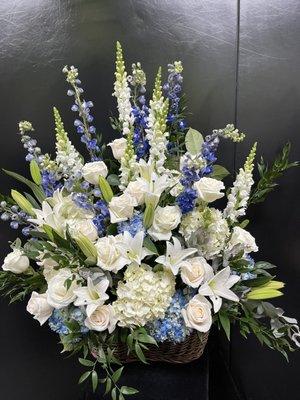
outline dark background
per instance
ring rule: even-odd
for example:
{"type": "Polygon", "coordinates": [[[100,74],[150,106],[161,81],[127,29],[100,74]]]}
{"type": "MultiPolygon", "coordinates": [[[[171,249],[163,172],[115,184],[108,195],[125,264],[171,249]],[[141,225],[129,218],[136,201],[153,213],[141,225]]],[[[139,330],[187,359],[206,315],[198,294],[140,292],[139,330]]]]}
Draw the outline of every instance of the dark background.
{"type": "MultiPolygon", "coordinates": [[[[32,121],[36,130],[36,135],[43,150],[53,152],[54,136],[51,109],[54,104],[61,110],[69,134],[73,133],[72,114],[69,110],[71,100],[65,95],[66,87],[61,70],[66,63],[78,66],[88,97],[95,102],[96,124],[108,142],[113,134],[107,119],[116,106],[112,96],[114,61],[114,44],[117,39],[122,42],[128,66],[134,61],[141,61],[151,83],[158,66],[180,58],[184,65],[184,89],[187,94],[190,115],[189,124],[207,135],[214,128],[220,128],[232,121],[247,134],[247,139],[237,148],[227,142],[221,146],[220,159],[232,172],[240,166],[254,141],[259,140],[258,154],[270,161],[288,139],[293,143],[292,159],[299,159],[300,97],[299,69],[300,65],[300,2],[296,0],[193,0],[91,0],[73,1],[43,0],[0,0],[0,91],[1,95],[0,138],[1,166],[25,174],[24,154],[16,133],[18,120],[25,119],[32,121]]],[[[260,347],[254,338],[245,341],[234,331],[231,345],[218,346],[219,340],[212,336],[206,357],[186,367],[169,367],[158,365],[151,367],[132,366],[128,368],[127,383],[140,386],[142,393],[137,399],[177,400],[212,399],[282,400],[288,398],[298,398],[300,354],[292,354],[288,365],[279,354],[260,347]],[[207,395],[209,382],[211,396],[207,395]]],[[[92,398],[76,386],[81,370],[75,359],[65,359],[60,354],[56,336],[45,327],[41,328],[25,311],[25,303],[8,307],[6,301],[0,301],[0,398],[7,400],[79,400],[92,398]]],[[[287,311],[287,315],[299,317],[299,194],[299,170],[290,170],[285,177],[277,193],[270,196],[264,204],[250,210],[252,221],[250,228],[260,247],[260,257],[278,265],[278,278],[287,282],[286,295],[278,301],[287,311]]],[[[2,257],[8,250],[7,239],[12,240],[16,234],[2,223],[0,233],[2,257]]],[[[1,192],[7,193],[12,185],[19,186],[1,174],[1,192]]]]}

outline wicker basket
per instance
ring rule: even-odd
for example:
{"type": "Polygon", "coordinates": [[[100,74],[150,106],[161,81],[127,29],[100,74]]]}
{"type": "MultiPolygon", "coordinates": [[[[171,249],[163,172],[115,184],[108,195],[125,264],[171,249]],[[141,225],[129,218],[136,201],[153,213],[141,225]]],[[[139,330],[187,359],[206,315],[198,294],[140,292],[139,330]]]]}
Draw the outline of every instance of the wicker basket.
{"type": "MultiPolygon", "coordinates": [[[[165,342],[159,345],[159,347],[153,345],[149,345],[149,350],[144,352],[147,360],[147,361],[158,362],[165,362],[175,364],[182,364],[191,362],[199,358],[203,354],[208,338],[209,332],[199,335],[194,331],[184,342],[176,344],[169,342],[165,342]]],[[[128,349],[126,345],[120,342],[114,349],[116,357],[123,363],[127,363],[139,361],[137,357],[132,353],[128,355],[128,349]]]]}

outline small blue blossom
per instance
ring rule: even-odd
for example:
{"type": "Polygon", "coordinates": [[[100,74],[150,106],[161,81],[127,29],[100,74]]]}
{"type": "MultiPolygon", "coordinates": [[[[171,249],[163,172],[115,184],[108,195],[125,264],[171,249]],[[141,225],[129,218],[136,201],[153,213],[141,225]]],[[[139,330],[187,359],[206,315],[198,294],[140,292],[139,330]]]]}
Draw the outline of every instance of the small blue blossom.
{"type": "Polygon", "coordinates": [[[126,231],[127,231],[134,237],[137,233],[141,231],[145,232],[145,229],[143,225],[143,214],[139,213],[137,213],[132,216],[132,218],[127,221],[125,221],[118,223],[118,233],[122,233],[126,231]]]}
{"type": "Polygon", "coordinates": [[[196,203],[197,195],[197,191],[191,188],[185,188],[183,192],[180,193],[176,199],[176,202],[181,210],[182,214],[186,214],[194,209],[196,203]]]}
{"type": "Polygon", "coordinates": [[[172,299],[170,305],[167,310],[165,314],[164,318],[156,320],[148,325],[148,330],[151,336],[158,342],[170,341],[175,343],[179,343],[185,340],[185,339],[190,333],[192,329],[187,328],[184,322],[181,311],[189,301],[191,295],[184,295],[183,290],[177,290],[172,299]]]}

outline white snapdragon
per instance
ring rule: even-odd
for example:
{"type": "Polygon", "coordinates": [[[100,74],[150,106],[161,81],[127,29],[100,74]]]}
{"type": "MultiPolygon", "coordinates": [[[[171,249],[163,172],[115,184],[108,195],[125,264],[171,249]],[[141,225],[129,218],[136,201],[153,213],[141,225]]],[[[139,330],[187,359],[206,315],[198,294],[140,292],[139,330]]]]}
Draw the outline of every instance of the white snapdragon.
{"type": "Polygon", "coordinates": [[[249,155],[247,158],[243,168],[240,168],[239,172],[228,196],[228,202],[226,207],[223,212],[225,217],[232,223],[236,222],[238,218],[245,215],[247,207],[252,186],[254,182],[252,175],[254,164],[254,160],[256,152],[256,142],[251,150],[249,155]]]}
{"type": "Polygon", "coordinates": [[[49,319],[52,314],[53,310],[52,306],[48,304],[47,300],[47,296],[46,293],[40,294],[34,291],[33,291],[27,305],[27,311],[34,316],[34,320],[35,319],[42,325],[49,319]]]}
{"type": "Polygon", "coordinates": [[[30,263],[28,257],[24,254],[22,250],[20,249],[15,248],[14,250],[5,257],[4,262],[1,268],[5,271],[9,271],[18,274],[24,273],[29,267],[30,263]]]}
{"type": "Polygon", "coordinates": [[[199,198],[203,201],[209,203],[221,198],[225,195],[220,191],[226,188],[223,183],[223,182],[212,178],[204,177],[198,181],[194,183],[194,188],[197,192],[199,198]]]}
{"type": "Polygon", "coordinates": [[[91,162],[87,163],[83,166],[82,173],[85,180],[90,183],[94,185],[98,185],[99,181],[99,177],[101,176],[105,178],[108,174],[108,170],[106,164],[102,161],[93,161],[95,162],[91,162]]]}
{"type": "Polygon", "coordinates": [[[148,121],[148,129],[146,129],[146,138],[148,139],[150,146],[150,152],[149,161],[154,164],[156,171],[161,174],[165,171],[164,165],[166,158],[165,154],[168,142],[168,138],[169,134],[166,131],[166,121],[168,110],[168,100],[164,98],[162,94],[161,83],[161,70],[159,70],[155,82],[155,87],[153,93],[153,97],[150,101],[150,107],[148,121]]]}
{"type": "Polygon", "coordinates": [[[181,219],[181,212],[178,206],[170,206],[162,207],[158,206],[155,210],[154,217],[152,225],[150,229],[148,229],[148,234],[155,240],[168,240],[171,238],[172,232],[179,224],[181,219]]]}

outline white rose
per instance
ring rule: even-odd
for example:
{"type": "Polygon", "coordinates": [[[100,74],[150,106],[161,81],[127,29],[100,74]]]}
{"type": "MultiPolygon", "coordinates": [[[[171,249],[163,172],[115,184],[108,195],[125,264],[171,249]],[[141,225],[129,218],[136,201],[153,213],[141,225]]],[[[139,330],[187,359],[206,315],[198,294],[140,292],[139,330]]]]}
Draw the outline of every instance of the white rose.
{"type": "Polygon", "coordinates": [[[71,270],[65,268],[59,270],[57,274],[48,282],[48,288],[46,293],[47,295],[47,300],[50,305],[57,309],[65,307],[72,303],[76,298],[74,291],[78,286],[76,282],[76,277],[74,280],[74,275],[71,270]],[[72,280],[70,286],[67,286],[66,281],[72,280]]]}
{"type": "Polygon", "coordinates": [[[258,248],[256,244],[255,239],[249,232],[239,227],[234,227],[233,230],[231,237],[228,243],[228,249],[233,251],[234,247],[237,253],[241,248],[246,253],[257,252],[258,248]]]}
{"type": "Polygon", "coordinates": [[[197,330],[201,332],[207,332],[210,328],[212,323],[211,306],[210,302],[202,295],[198,294],[192,298],[187,305],[185,309],[182,309],[182,313],[186,326],[197,330]]]}
{"type": "Polygon", "coordinates": [[[93,162],[87,163],[83,166],[82,171],[82,173],[85,180],[90,183],[94,185],[98,185],[99,180],[99,176],[106,177],[108,173],[108,171],[107,167],[103,161],[97,161],[93,162]]]}
{"type": "Polygon", "coordinates": [[[129,195],[135,200],[136,204],[136,205],[140,205],[144,203],[145,201],[145,194],[147,190],[147,186],[144,181],[143,183],[140,179],[139,181],[135,180],[130,182],[124,192],[124,193],[129,195]]]}
{"type": "Polygon", "coordinates": [[[98,232],[97,229],[91,219],[76,219],[74,220],[69,220],[68,223],[69,228],[71,236],[75,238],[80,234],[84,235],[85,236],[93,242],[97,240],[98,236],[98,232]]]}
{"type": "Polygon", "coordinates": [[[108,329],[109,333],[113,332],[115,328],[117,320],[112,306],[110,305],[102,305],[94,309],[92,313],[88,315],[85,321],[85,326],[87,327],[91,330],[99,331],[100,332],[105,330],[108,329]]]}
{"type": "Polygon", "coordinates": [[[180,210],[178,206],[170,206],[162,207],[158,206],[155,210],[153,222],[151,227],[148,232],[154,240],[170,240],[172,233],[171,231],[176,228],[179,224],[181,219],[181,214],[180,210]]]}
{"type": "Polygon", "coordinates": [[[15,248],[12,252],[7,255],[4,260],[4,264],[2,265],[2,269],[5,271],[10,271],[16,274],[20,274],[26,271],[29,267],[29,260],[27,256],[25,256],[21,250],[15,248]]]}
{"type": "Polygon", "coordinates": [[[47,301],[47,297],[46,293],[40,294],[34,291],[32,293],[27,305],[27,311],[34,316],[34,319],[38,320],[40,324],[41,325],[42,325],[48,320],[51,315],[53,311],[53,307],[49,305],[47,301]]]}
{"type": "Polygon", "coordinates": [[[212,268],[203,257],[195,257],[185,261],[182,265],[181,270],[181,278],[184,283],[194,288],[199,287],[203,282],[209,280],[213,275],[213,270],[212,268]]]}
{"type": "Polygon", "coordinates": [[[208,203],[212,202],[224,196],[224,193],[221,193],[221,190],[225,189],[223,182],[212,178],[203,177],[198,181],[194,183],[194,189],[196,189],[199,198],[204,201],[208,203]]]}
{"type": "Polygon", "coordinates": [[[122,256],[117,245],[118,241],[118,237],[110,236],[104,237],[99,239],[95,245],[98,254],[97,261],[97,265],[103,269],[103,270],[107,270],[113,272],[117,272],[125,266],[128,260],[122,256]]]}
{"type": "Polygon", "coordinates": [[[123,193],[122,195],[117,197],[113,197],[110,203],[109,204],[109,209],[111,221],[111,223],[115,223],[119,222],[124,221],[131,217],[133,214],[134,207],[136,203],[134,199],[128,194],[127,193],[123,193]]]}
{"type": "Polygon", "coordinates": [[[113,155],[115,159],[120,160],[124,156],[127,145],[127,140],[123,137],[124,138],[116,139],[112,142],[107,145],[110,146],[112,150],[113,155]]]}

